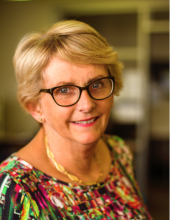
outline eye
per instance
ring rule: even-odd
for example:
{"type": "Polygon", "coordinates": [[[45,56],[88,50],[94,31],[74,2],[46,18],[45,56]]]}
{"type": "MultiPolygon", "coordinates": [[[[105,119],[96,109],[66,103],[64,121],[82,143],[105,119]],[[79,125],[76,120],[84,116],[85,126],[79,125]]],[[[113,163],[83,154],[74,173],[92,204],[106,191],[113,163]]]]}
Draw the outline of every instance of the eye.
{"type": "Polygon", "coordinates": [[[95,85],[94,83],[92,87],[95,88],[99,88],[100,86],[100,84],[99,83],[95,83],[95,85]]]}
{"type": "Polygon", "coordinates": [[[68,91],[70,90],[66,87],[62,88],[59,90],[59,92],[64,93],[70,92],[68,91]]]}
{"type": "Polygon", "coordinates": [[[58,87],[53,91],[53,95],[56,96],[63,96],[61,97],[66,96],[71,96],[77,94],[79,91],[76,87],[72,86],[60,86],[62,87],[58,87]]]}
{"type": "Polygon", "coordinates": [[[92,86],[93,89],[99,89],[103,87],[103,82],[101,81],[100,81],[93,83],[92,86]]]}
{"type": "Polygon", "coordinates": [[[65,95],[70,93],[70,88],[68,87],[59,87],[57,88],[53,91],[53,95],[56,96],[61,95],[65,95]]]}

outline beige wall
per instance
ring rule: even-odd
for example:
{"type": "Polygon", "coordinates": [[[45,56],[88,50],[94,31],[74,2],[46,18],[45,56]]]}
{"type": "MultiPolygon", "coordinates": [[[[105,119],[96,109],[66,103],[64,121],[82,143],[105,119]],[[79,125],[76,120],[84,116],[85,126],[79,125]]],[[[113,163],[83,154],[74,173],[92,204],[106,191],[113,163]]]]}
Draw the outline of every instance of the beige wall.
{"type": "Polygon", "coordinates": [[[37,128],[37,123],[21,109],[16,99],[16,85],[13,67],[12,62],[12,58],[16,47],[18,43],[22,36],[29,32],[34,31],[40,31],[45,28],[46,28],[55,22],[60,19],[60,15],[57,11],[53,4],[45,3],[36,3],[38,2],[1,2],[0,5],[0,132],[4,131],[5,133],[22,132],[34,132],[37,128]]]}

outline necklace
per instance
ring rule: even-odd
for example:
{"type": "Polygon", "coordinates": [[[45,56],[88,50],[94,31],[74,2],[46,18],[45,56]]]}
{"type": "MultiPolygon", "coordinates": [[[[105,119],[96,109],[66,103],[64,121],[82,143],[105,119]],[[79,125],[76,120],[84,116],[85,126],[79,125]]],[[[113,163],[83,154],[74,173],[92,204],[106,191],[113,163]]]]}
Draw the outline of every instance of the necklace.
{"type": "Polygon", "coordinates": [[[71,174],[67,172],[63,166],[57,163],[54,157],[54,154],[50,151],[48,141],[46,135],[45,135],[44,139],[47,152],[48,157],[51,159],[57,170],[67,176],[70,180],[78,182],[80,184],[86,185],[90,185],[97,184],[103,175],[103,171],[101,166],[101,162],[99,156],[98,157],[95,153],[94,156],[95,160],[98,166],[100,172],[98,177],[96,181],[92,182],[84,182],[76,176],[71,174]]]}

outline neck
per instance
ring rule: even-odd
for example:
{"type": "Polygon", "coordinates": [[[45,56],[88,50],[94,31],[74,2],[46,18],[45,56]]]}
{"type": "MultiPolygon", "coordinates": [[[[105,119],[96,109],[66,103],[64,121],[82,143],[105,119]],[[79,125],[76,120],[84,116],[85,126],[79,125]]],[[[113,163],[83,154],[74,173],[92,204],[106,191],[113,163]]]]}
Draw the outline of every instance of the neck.
{"type": "MultiPolygon", "coordinates": [[[[54,157],[57,163],[63,166],[67,171],[78,175],[78,176],[90,174],[88,173],[93,169],[97,170],[96,160],[95,162],[94,156],[95,152],[97,152],[100,145],[100,141],[91,144],[85,145],[78,143],[73,143],[72,141],[66,140],[46,132],[47,137],[50,150],[54,155],[54,157]]],[[[45,131],[43,130],[42,134],[44,139],[45,133],[45,131]]]]}

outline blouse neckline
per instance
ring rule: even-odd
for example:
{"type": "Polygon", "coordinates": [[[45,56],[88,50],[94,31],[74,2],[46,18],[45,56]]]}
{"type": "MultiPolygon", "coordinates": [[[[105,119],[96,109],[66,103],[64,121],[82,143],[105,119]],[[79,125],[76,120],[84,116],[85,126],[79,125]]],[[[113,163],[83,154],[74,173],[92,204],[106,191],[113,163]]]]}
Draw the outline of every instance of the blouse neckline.
{"type": "Polygon", "coordinates": [[[11,158],[17,162],[28,168],[29,170],[33,172],[35,176],[39,179],[49,181],[60,184],[71,187],[72,188],[82,189],[83,188],[94,188],[98,186],[101,186],[105,184],[109,181],[111,176],[110,175],[112,169],[116,159],[116,153],[110,145],[107,140],[107,137],[103,135],[102,138],[108,147],[110,151],[111,155],[111,163],[110,167],[109,172],[104,180],[96,184],[88,185],[82,185],[69,183],[58,179],[45,173],[42,171],[36,168],[29,163],[23,159],[20,158],[13,153],[10,157],[11,158]]]}

